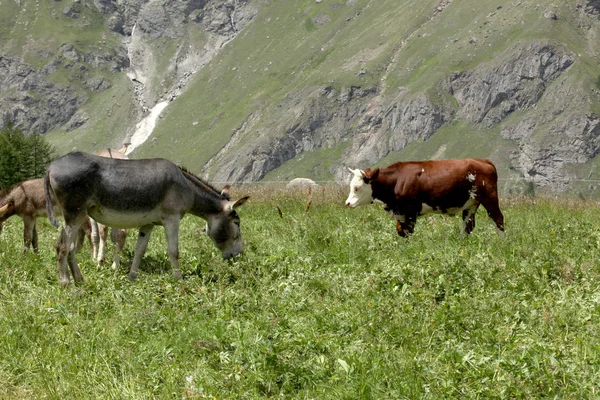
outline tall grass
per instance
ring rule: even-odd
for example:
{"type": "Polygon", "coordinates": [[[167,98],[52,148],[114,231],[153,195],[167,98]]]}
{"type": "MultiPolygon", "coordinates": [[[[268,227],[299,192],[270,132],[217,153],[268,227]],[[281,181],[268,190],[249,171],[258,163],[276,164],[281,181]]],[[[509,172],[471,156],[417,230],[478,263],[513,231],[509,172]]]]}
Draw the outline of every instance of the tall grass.
{"type": "Polygon", "coordinates": [[[135,233],[130,232],[122,271],[93,265],[87,244],[79,258],[86,281],[80,286],[60,289],[54,251],[55,229],[40,219],[40,254],[22,254],[22,223],[15,218],[9,221],[0,238],[0,398],[317,398],[321,399],[366,398],[523,398],[536,397],[597,398],[600,385],[600,301],[598,257],[600,210],[597,204],[574,201],[523,200],[502,202],[507,232],[499,237],[491,220],[480,210],[475,231],[468,237],[461,236],[459,219],[446,216],[420,217],[414,235],[405,240],[396,236],[393,222],[377,204],[353,210],[343,208],[345,189],[314,190],[310,204],[306,193],[238,188],[236,194],[251,193],[251,201],[240,209],[246,252],[231,262],[225,262],[201,230],[205,222],[192,216],[184,218],[180,236],[180,258],[185,279],[180,282],[171,278],[164,234],[158,228],[153,236],[137,282],[130,282],[125,275],[133,257],[135,233]]]}

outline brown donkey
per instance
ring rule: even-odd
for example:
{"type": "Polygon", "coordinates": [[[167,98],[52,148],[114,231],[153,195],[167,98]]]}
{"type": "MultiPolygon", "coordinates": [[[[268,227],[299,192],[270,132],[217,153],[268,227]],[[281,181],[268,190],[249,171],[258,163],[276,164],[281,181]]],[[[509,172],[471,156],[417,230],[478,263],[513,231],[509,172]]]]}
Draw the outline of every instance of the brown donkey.
{"type": "MultiPolygon", "coordinates": [[[[9,218],[16,215],[22,218],[24,226],[24,251],[27,252],[33,246],[33,252],[38,253],[38,237],[36,223],[37,217],[47,217],[47,212],[46,201],[44,191],[44,182],[43,178],[38,178],[24,181],[14,185],[0,192],[0,234],[2,231],[3,223],[9,218]]],[[[82,245],[86,235],[88,237],[93,248],[93,244],[91,236],[91,227],[89,223],[84,223],[78,237],[78,244],[82,245]]],[[[60,209],[54,206],[54,213],[61,215],[60,209]]]]}

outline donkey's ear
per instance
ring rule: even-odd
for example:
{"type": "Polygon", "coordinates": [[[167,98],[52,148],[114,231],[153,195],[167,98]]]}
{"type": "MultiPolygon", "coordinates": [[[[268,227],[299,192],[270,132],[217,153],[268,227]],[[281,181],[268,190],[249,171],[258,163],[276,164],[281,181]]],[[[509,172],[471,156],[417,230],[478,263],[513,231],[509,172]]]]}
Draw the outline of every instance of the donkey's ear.
{"type": "Polygon", "coordinates": [[[7,211],[11,203],[10,202],[6,204],[5,205],[0,207],[0,217],[2,217],[7,211]]]}
{"type": "Polygon", "coordinates": [[[221,195],[228,200],[230,199],[230,190],[231,186],[228,184],[226,184],[223,188],[221,192],[221,195]]]}
{"type": "Polygon", "coordinates": [[[249,198],[249,196],[244,196],[246,197],[243,197],[234,202],[232,206],[232,209],[235,209],[240,206],[244,204],[249,198]]]}

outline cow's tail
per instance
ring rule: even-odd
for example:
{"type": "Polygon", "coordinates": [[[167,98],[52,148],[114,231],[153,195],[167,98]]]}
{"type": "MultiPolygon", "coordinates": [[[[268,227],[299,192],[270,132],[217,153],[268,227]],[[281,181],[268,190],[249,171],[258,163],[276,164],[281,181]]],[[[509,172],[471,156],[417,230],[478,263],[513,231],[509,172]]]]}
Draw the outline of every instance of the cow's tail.
{"type": "Polygon", "coordinates": [[[48,218],[50,222],[53,226],[58,228],[59,226],[58,222],[54,213],[52,202],[52,197],[50,191],[53,190],[50,184],[50,173],[48,169],[45,174],[44,181],[44,189],[48,218]]]}

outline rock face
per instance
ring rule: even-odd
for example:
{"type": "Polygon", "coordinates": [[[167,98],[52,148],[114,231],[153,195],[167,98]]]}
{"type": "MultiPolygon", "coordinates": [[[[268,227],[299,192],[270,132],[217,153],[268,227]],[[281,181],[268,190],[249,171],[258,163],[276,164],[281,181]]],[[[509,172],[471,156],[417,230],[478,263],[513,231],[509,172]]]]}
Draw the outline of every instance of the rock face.
{"type": "Polygon", "coordinates": [[[209,1],[205,0],[136,0],[133,4],[128,2],[118,5],[111,19],[115,21],[122,21],[123,40],[123,45],[127,50],[130,63],[128,74],[134,85],[134,92],[140,108],[145,113],[162,100],[172,101],[184,91],[188,82],[198,69],[209,61],[248,24],[252,21],[258,10],[252,6],[248,0],[209,1]],[[164,38],[177,44],[177,50],[165,69],[161,70],[160,65],[165,64],[163,60],[156,56],[155,40],[159,38],[164,38]],[[199,43],[187,39],[187,32],[202,30],[206,39],[199,43]]]}
{"type": "Polygon", "coordinates": [[[590,160],[600,152],[600,118],[595,115],[583,115],[575,112],[551,124],[543,141],[536,140],[533,136],[540,121],[529,118],[524,119],[515,126],[504,129],[501,134],[507,138],[515,140],[519,143],[519,151],[512,154],[512,165],[528,180],[540,186],[549,187],[556,191],[564,191],[570,189],[571,177],[563,168],[569,164],[581,164],[590,160]]]}
{"type": "Polygon", "coordinates": [[[585,10],[588,14],[600,16],[600,0],[587,0],[583,3],[585,3],[585,10]]]}
{"type": "Polygon", "coordinates": [[[503,62],[495,62],[490,66],[483,65],[475,70],[451,75],[443,85],[446,90],[455,97],[459,105],[458,117],[463,118],[477,124],[483,124],[489,127],[503,120],[506,116],[515,111],[531,108],[538,102],[544,93],[548,84],[554,80],[573,63],[574,55],[558,51],[549,44],[534,42],[523,48],[519,47],[503,62]]]}
{"type": "Polygon", "coordinates": [[[76,112],[84,99],[72,88],[63,88],[49,82],[43,69],[39,71],[15,58],[11,57],[0,56],[0,109],[2,113],[0,117],[0,125],[9,120],[13,121],[15,126],[27,132],[32,131],[44,133],[53,128],[67,123],[76,112]]]}
{"type": "Polygon", "coordinates": [[[93,0],[93,5],[78,1],[60,6],[63,15],[77,21],[84,28],[95,15],[89,8],[95,6],[108,31],[121,35],[121,45],[115,48],[108,48],[102,44],[107,33],[102,35],[102,41],[99,45],[85,46],[78,40],[71,43],[62,43],[55,48],[47,48],[38,57],[47,63],[42,67],[34,67],[15,55],[3,55],[3,48],[0,44],[0,127],[10,118],[22,131],[43,133],[60,127],[70,132],[86,124],[91,116],[79,109],[96,94],[110,89],[120,73],[127,72],[132,82],[131,88],[138,102],[133,106],[139,119],[143,118],[146,112],[161,100],[172,100],[184,91],[187,82],[195,71],[216,55],[223,45],[234,38],[240,30],[252,20],[258,10],[250,6],[248,0],[209,1],[205,0],[134,0],[125,2],[114,0],[93,0]],[[178,48],[172,60],[165,61],[154,55],[157,51],[155,42],[160,38],[169,39],[178,48]],[[186,41],[186,32],[197,27],[206,32],[207,41],[197,48],[195,43],[186,41]],[[58,72],[67,75],[71,85],[53,83],[51,76],[58,72]],[[158,64],[166,64],[166,70],[159,68],[158,64]]]}
{"type": "Polygon", "coordinates": [[[502,125],[501,135],[518,143],[519,151],[511,156],[512,168],[520,172],[527,180],[556,191],[563,191],[569,188],[570,177],[563,167],[568,165],[585,163],[597,155],[600,149],[600,124],[598,115],[580,113],[575,102],[569,107],[571,93],[568,85],[561,83],[550,92],[546,89],[574,64],[575,55],[545,42],[534,42],[526,45],[517,45],[505,52],[500,60],[481,65],[474,69],[451,74],[437,84],[438,90],[449,94],[457,101],[453,104],[425,93],[411,93],[405,88],[384,97],[377,88],[348,87],[337,91],[332,87],[314,88],[301,92],[288,94],[286,101],[279,105],[280,109],[287,110],[280,119],[288,122],[281,125],[271,125],[273,130],[283,132],[277,136],[263,134],[254,123],[262,117],[257,115],[248,119],[236,133],[230,143],[208,163],[207,170],[216,163],[219,167],[215,179],[226,181],[248,181],[259,180],[268,172],[303,153],[322,148],[332,148],[344,142],[351,143],[342,158],[343,162],[335,164],[331,171],[336,180],[344,181],[347,177],[347,166],[371,166],[391,152],[400,150],[416,140],[426,141],[444,124],[461,119],[489,128],[503,123],[510,114],[519,111],[523,112],[547,103],[552,105],[539,116],[521,119],[517,124],[502,125]],[[240,149],[235,145],[252,131],[255,139],[240,149]],[[536,134],[543,125],[544,141],[539,141],[536,134]],[[247,159],[247,163],[240,163],[239,159],[247,159]]]}

